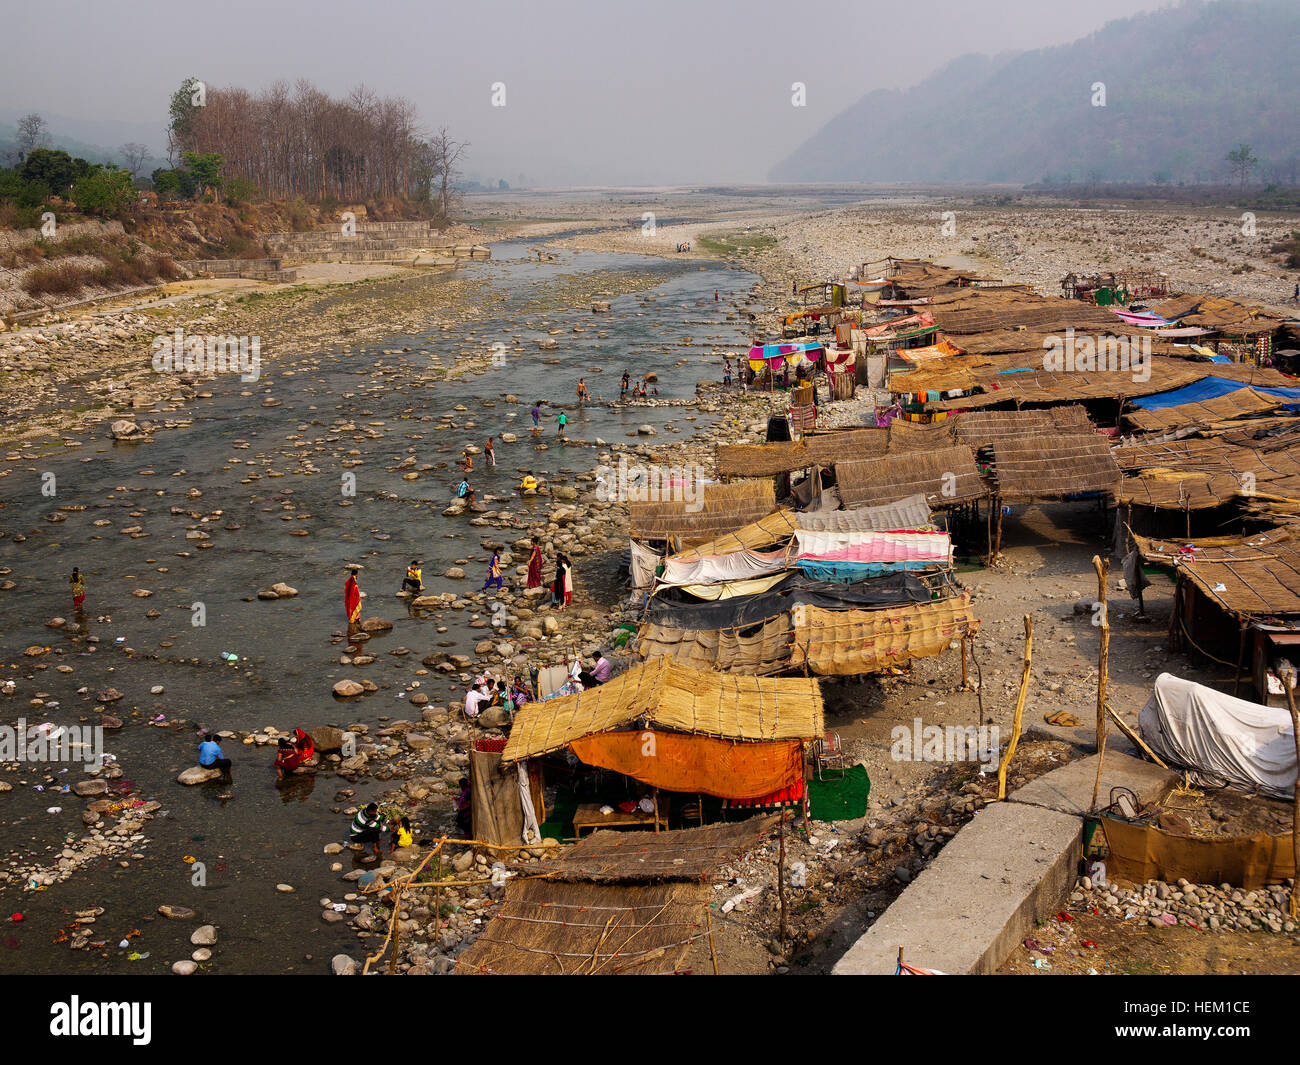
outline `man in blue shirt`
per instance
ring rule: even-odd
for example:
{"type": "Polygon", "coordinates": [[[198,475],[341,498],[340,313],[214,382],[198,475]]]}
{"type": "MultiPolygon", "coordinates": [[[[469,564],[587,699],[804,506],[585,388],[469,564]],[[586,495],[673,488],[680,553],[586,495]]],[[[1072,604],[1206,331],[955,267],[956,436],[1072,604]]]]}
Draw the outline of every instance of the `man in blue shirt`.
{"type": "Polygon", "coordinates": [[[219,769],[227,779],[231,779],[231,761],[225,757],[214,733],[208,733],[200,744],[198,759],[200,767],[207,769],[219,769]]]}

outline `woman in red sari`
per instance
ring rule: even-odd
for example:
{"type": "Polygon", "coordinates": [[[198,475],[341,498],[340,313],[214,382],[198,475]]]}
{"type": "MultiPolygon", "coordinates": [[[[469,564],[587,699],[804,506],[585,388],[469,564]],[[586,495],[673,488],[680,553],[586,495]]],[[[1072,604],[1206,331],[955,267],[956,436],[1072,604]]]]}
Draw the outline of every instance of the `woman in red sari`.
{"type": "Polygon", "coordinates": [[[532,548],[528,563],[526,588],[542,587],[543,556],[538,538],[534,537],[532,541],[532,548]]]}
{"type": "Polygon", "coordinates": [[[361,610],[361,596],[357,579],[358,569],[352,568],[345,584],[345,607],[348,623],[348,630],[350,635],[359,623],[361,610]]]}
{"type": "Polygon", "coordinates": [[[278,778],[289,774],[314,757],[314,743],[311,737],[300,728],[296,728],[293,741],[284,738],[280,739],[275,766],[278,778]]]}

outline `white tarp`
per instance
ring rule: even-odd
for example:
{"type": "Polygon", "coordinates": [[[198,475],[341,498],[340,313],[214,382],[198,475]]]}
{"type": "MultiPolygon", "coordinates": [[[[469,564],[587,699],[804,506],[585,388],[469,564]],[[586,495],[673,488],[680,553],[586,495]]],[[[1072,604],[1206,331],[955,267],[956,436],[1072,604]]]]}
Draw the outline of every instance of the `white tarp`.
{"type": "Polygon", "coordinates": [[[1209,786],[1232,785],[1278,798],[1293,798],[1297,772],[1296,752],[1289,710],[1248,702],[1164,672],[1156,680],[1154,694],[1139,715],[1139,732],[1155,753],[1172,766],[1189,769],[1195,782],[1209,786]]]}
{"type": "Polygon", "coordinates": [[[784,570],[787,566],[787,551],[785,547],[765,553],[742,550],[722,555],[708,555],[686,562],[669,559],[665,561],[665,568],[660,580],[662,584],[676,586],[719,583],[750,579],[784,570]]]}
{"type": "Polygon", "coordinates": [[[632,540],[630,544],[630,570],[632,578],[633,587],[637,589],[649,588],[653,585],[655,570],[660,560],[658,553],[632,540]]]}

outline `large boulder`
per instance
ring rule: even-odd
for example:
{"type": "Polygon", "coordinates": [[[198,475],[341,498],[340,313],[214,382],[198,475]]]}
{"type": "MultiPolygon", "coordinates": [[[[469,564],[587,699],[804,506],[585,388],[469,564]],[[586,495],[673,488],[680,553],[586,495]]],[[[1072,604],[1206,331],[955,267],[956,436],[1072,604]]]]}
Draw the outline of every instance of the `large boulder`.
{"type": "Polygon", "coordinates": [[[136,440],[143,438],[143,432],[138,424],[128,420],[122,419],[112,422],[110,429],[110,436],[116,440],[136,440]]]}
{"type": "Polygon", "coordinates": [[[182,771],[177,778],[177,782],[183,785],[192,786],[219,779],[222,775],[220,770],[213,768],[206,768],[199,766],[194,766],[182,771]]]}
{"type": "Polygon", "coordinates": [[[332,726],[321,726],[312,730],[310,734],[316,750],[322,752],[339,751],[343,746],[345,735],[342,730],[332,726]]]}
{"type": "Polygon", "coordinates": [[[349,698],[361,695],[366,690],[363,685],[355,681],[344,679],[335,683],[332,688],[334,695],[343,698],[349,698]]]}

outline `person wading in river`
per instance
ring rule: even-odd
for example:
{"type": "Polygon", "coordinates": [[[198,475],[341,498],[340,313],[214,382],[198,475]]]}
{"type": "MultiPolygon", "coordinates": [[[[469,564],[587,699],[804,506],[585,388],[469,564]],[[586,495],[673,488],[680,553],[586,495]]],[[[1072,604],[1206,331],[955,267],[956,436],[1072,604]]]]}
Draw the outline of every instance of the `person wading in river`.
{"type": "Polygon", "coordinates": [[[494,448],[493,438],[489,437],[485,443],[484,450],[487,465],[494,468],[497,464],[494,448]]]}
{"type": "Polygon", "coordinates": [[[542,587],[543,555],[538,538],[534,537],[532,541],[531,553],[528,562],[528,567],[526,583],[527,588],[542,587]]]}
{"type": "Polygon", "coordinates": [[[348,633],[349,637],[354,634],[360,621],[361,609],[361,594],[357,580],[358,568],[351,568],[345,586],[345,609],[348,625],[348,633]]]}
{"type": "Polygon", "coordinates": [[[85,596],[85,584],[84,575],[81,574],[78,568],[75,567],[69,579],[72,593],[74,609],[79,612],[83,611],[85,596]]]}
{"type": "Polygon", "coordinates": [[[495,585],[499,590],[503,588],[503,580],[500,562],[499,552],[494,549],[489,564],[487,578],[482,590],[486,590],[495,583],[495,585]]]}
{"type": "Polygon", "coordinates": [[[557,416],[557,425],[558,435],[561,440],[565,439],[565,431],[567,423],[567,415],[562,411],[560,411],[557,416]]]}

